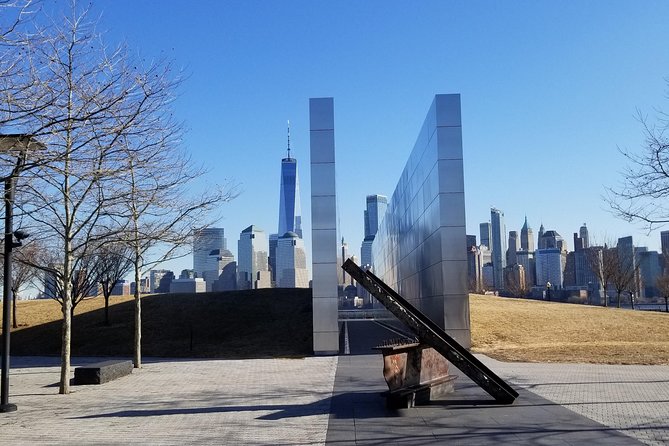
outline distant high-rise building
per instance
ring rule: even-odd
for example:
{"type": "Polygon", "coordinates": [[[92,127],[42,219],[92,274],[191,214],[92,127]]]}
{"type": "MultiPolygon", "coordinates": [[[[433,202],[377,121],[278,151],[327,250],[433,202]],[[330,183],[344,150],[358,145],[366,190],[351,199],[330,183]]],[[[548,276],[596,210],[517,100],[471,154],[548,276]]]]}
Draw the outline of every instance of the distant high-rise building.
{"type": "Polygon", "coordinates": [[[183,269],[179,275],[179,279],[192,279],[197,277],[197,274],[194,269],[183,269]]]}
{"type": "Polygon", "coordinates": [[[583,240],[579,235],[578,233],[573,233],[574,251],[578,251],[584,249],[583,244],[583,240]]]}
{"type": "Polygon", "coordinates": [[[372,244],[375,238],[379,225],[383,218],[386,212],[388,203],[387,197],[382,195],[368,195],[366,198],[366,208],[364,211],[364,239],[361,246],[361,266],[372,265],[372,244]]]}
{"type": "Polygon", "coordinates": [[[204,228],[195,231],[193,247],[193,268],[197,274],[197,277],[204,277],[205,271],[214,271],[218,269],[218,260],[223,250],[227,249],[227,242],[225,238],[224,228],[204,228]]]}
{"type": "Polygon", "coordinates": [[[665,256],[669,254],[669,231],[662,231],[660,232],[661,240],[661,254],[665,255],[665,256]]]}
{"type": "Polygon", "coordinates": [[[220,280],[220,276],[226,266],[232,263],[235,264],[235,271],[236,269],[236,264],[233,253],[225,248],[224,250],[219,251],[216,264],[213,269],[205,271],[201,277],[205,280],[206,290],[207,292],[214,291],[214,287],[216,282],[220,280]]]}
{"type": "Polygon", "coordinates": [[[503,290],[504,286],[504,273],[503,271],[506,265],[506,253],[507,249],[506,242],[506,228],[504,222],[504,215],[502,211],[495,208],[491,208],[491,235],[493,272],[495,288],[498,290],[503,290]]]}
{"type": "Polygon", "coordinates": [[[491,236],[492,230],[491,223],[487,222],[479,224],[480,230],[480,236],[481,244],[491,249],[491,236]]]}
{"type": "Polygon", "coordinates": [[[283,236],[286,232],[292,232],[302,239],[301,212],[299,192],[299,183],[297,167],[297,160],[291,157],[290,150],[290,127],[288,127],[287,157],[282,159],[281,168],[280,196],[279,217],[278,232],[279,236],[283,236]]]}
{"type": "Polygon", "coordinates": [[[159,270],[149,270],[149,293],[168,292],[169,290],[169,285],[174,277],[173,271],[163,269],[159,270]],[[168,278],[170,281],[164,282],[163,278],[168,278]],[[161,284],[163,286],[161,289],[161,284]]]}
{"type": "Polygon", "coordinates": [[[386,196],[380,195],[368,195],[366,198],[366,208],[364,212],[364,233],[365,237],[376,235],[380,223],[384,216],[387,209],[388,201],[386,196]]]}
{"type": "MultiPolygon", "coordinates": [[[[567,245],[566,243],[560,234],[553,230],[543,232],[540,238],[540,249],[550,249],[555,248],[561,251],[567,251],[567,245]]],[[[543,230],[543,224],[542,227],[543,230]]]]}
{"type": "Polygon", "coordinates": [[[634,289],[639,290],[638,277],[636,269],[637,265],[634,245],[632,236],[618,238],[617,247],[618,259],[620,267],[621,274],[634,273],[634,289]]]}
{"type": "Polygon", "coordinates": [[[639,276],[641,284],[639,298],[646,298],[659,297],[660,293],[656,283],[658,278],[662,273],[660,264],[658,251],[643,251],[637,252],[637,256],[639,263],[639,276]]]}
{"type": "Polygon", "coordinates": [[[543,222],[540,226],[539,232],[538,235],[538,249],[543,249],[547,248],[543,244],[544,229],[543,222]]]}
{"type": "Polygon", "coordinates": [[[277,248],[277,286],[283,288],[307,288],[309,284],[308,272],[306,266],[306,257],[303,240],[294,232],[288,232],[278,239],[277,248]]]}
{"type": "MultiPolygon", "coordinates": [[[[534,252],[535,248],[532,228],[528,224],[526,216],[522,229],[521,227],[521,250],[525,251],[534,252]]],[[[526,277],[527,275],[527,268],[526,270],[526,277]]]]}
{"type": "Polygon", "coordinates": [[[534,250],[530,251],[522,250],[517,253],[517,261],[519,265],[523,266],[525,274],[526,285],[526,289],[531,289],[536,283],[535,254],[534,250]]]}
{"type": "Polygon", "coordinates": [[[270,234],[269,239],[269,251],[268,266],[270,271],[272,283],[276,283],[276,250],[278,242],[279,234],[270,234]]]}
{"type": "Polygon", "coordinates": [[[221,264],[221,272],[218,278],[214,283],[212,287],[212,291],[229,291],[237,289],[237,263],[231,255],[229,258],[223,257],[221,264]]]}
{"type": "Polygon", "coordinates": [[[589,247],[590,246],[589,241],[589,235],[588,230],[586,226],[586,223],[583,223],[579,230],[579,236],[582,241],[582,247],[585,249],[589,247]]]}
{"type": "Polygon", "coordinates": [[[518,235],[517,231],[509,231],[508,247],[506,255],[508,257],[506,258],[507,266],[513,265],[517,263],[517,251],[520,249],[518,235]]]}
{"type": "Polygon", "coordinates": [[[564,272],[566,265],[566,252],[556,248],[546,248],[544,249],[538,249],[535,253],[536,277],[537,285],[541,286],[545,286],[550,283],[552,289],[562,289],[564,278],[564,272]]]}
{"type": "Polygon", "coordinates": [[[248,289],[267,288],[271,286],[271,280],[268,268],[268,242],[264,231],[256,226],[252,225],[242,231],[238,243],[238,276],[237,285],[239,289],[248,289]]]}

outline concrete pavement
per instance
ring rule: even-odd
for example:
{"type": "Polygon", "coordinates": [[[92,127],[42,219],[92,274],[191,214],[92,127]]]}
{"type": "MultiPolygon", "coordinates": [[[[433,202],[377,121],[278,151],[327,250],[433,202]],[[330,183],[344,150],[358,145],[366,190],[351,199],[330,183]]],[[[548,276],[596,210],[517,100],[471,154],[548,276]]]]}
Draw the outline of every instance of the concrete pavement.
{"type": "MultiPolygon", "coordinates": [[[[200,360],[150,359],[133,374],[102,385],[74,386],[70,395],[58,395],[58,358],[12,358],[10,401],[18,406],[18,412],[0,414],[0,442],[21,445],[48,444],[88,445],[137,444],[162,445],[201,444],[343,445],[354,444],[453,444],[457,445],[530,444],[660,445],[669,443],[669,366],[610,366],[606,365],[505,363],[479,356],[492,369],[519,390],[520,396],[512,406],[501,406],[458,371],[457,391],[446,400],[427,406],[395,411],[387,410],[380,393],[386,389],[382,376],[382,360],[379,354],[357,354],[355,347],[349,356],[294,359],[200,360]]],[[[79,364],[96,360],[79,358],[74,362],[79,364]]],[[[358,326],[348,330],[355,335],[358,326]]]]}

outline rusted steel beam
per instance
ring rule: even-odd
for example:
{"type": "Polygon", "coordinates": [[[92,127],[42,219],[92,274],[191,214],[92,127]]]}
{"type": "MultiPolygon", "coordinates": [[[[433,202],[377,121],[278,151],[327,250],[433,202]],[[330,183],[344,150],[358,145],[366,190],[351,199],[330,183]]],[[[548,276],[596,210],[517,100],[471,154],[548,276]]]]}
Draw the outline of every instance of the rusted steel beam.
{"type": "Polygon", "coordinates": [[[349,259],[341,267],[347,272],[413,332],[421,342],[432,347],[499,402],[503,404],[512,404],[518,395],[516,391],[446,333],[436,324],[407,301],[381,280],[369,271],[365,271],[349,259]]]}

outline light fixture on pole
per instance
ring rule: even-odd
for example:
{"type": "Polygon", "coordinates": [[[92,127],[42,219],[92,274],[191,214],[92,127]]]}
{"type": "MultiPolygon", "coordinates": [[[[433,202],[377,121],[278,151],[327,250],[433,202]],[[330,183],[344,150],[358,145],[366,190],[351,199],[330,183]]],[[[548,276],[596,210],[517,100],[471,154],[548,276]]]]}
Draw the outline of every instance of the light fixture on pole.
{"type": "Polygon", "coordinates": [[[3,308],[2,317],[2,353],[0,387],[0,413],[16,411],[17,406],[8,402],[9,391],[10,328],[10,302],[12,298],[12,249],[21,245],[21,240],[29,236],[24,231],[13,231],[13,209],[15,186],[16,179],[25,165],[28,150],[44,147],[43,145],[33,140],[31,135],[21,134],[0,134],[0,153],[16,153],[16,160],[9,175],[2,178],[4,182],[5,223],[4,246],[3,308]]]}

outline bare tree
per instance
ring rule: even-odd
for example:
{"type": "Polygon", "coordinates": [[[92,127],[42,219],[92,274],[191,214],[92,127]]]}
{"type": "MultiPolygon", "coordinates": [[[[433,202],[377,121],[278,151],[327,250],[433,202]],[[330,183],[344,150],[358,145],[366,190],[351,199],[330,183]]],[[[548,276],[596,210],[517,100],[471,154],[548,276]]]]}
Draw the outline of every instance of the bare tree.
{"type": "Polygon", "coordinates": [[[131,253],[127,245],[117,242],[104,245],[98,251],[96,255],[97,259],[96,264],[98,271],[98,277],[105,303],[104,320],[105,325],[110,325],[109,312],[109,299],[115,284],[129,272],[132,266],[130,255],[131,253]]]}
{"type": "Polygon", "coordinates": [[[36,279],[39,270],[32,266],[27,259],[34,258],[40,248],[38,244],[33,243],[16,250],[14,260],[12,267],[12,284],[13,306],[12,310],[13,316],[12,318],[13,328],[18,328],[16,303],[20,292],[24,288],[34,283],[36,279]]]}
{"type": "Polygon", "coordinates": [[[662,296],[665,300],[665,311],[669,314],[669,275],[666,271],[665,273],[658,277],[656,281],[656,285],[662,296]]]}
{"type": "Polygon", "coordinates": [[[634,257],[634,253],[621,249],[612,249],[612,255],[613,273],[610,280],[616,291],[617,295],[617,307],[621,309],[621,296],[624,291],[630,292],[630,299],[633,299],[632,293],[636,291],[636,282],[638,270],[634,257]]]}
{"type": "MultiPolygon", "coordinates": [[[[130,248],[135,282],[135,336],[133,361],[136,368],[141,367],[141,291],[139,285],[142,272],[166,260],[182,256],[188,252],[185,247],[192,246],[193,228],[205,226],[214,220],[208,215],[214,207],[232,199],[236,196],[236,188],[229,183],[225,189],[214,187],[198,195],[189,194],[190,185],[206,172],[197,167],[180,148],[177,137],[181,132],[179,124],[164,125],[170,121],[164,119],[148,120],[144,123],[149,127],[139,137],[126,140],[127,158],[128,162],[124,182],[125,198],[119,209],[119,217],[130,220],[125,233],[125,241],[130,248]]],[[[170,89],[165,89],[162,97],[157,98],[159,103],[168,101],[170,89]]]]}
{"type": "Polygon", "coordinates": [[[665,203],[669,197],[669,116],[665,112],[659,111],[655,120],[651,122],[641,111],[637,111],[637,119],[641,123],[645,139],[640,151],[620,150],[627,160],[628,165],[623,172],[621,183],[616,187],[606,189],[608,194],[605,198],[615,215],[625,220],[642,222],[648,230],[665,223],[669,223],[669,206],[665,203]]]}
{"type": "Polygon", "coordinates": [[[124,197],[117,184],[127,168],[127,152],[122,148],[121,140],[137,131],[136,123],[145,110],[147,72],[129,54],[125,47],[109,49],[95,30],[94,24],[87,20],[88,10],[82,10],[74,3],[67,13],[47,28],[36,27],[34,32],[40,39],[30,47],[28,62],[31,67],[33,89],[39,92],[30,108],[32,113],[24,115],[22,124],[45,145],[46,149],[40,154],[35,167],[25,177],[18,204],[24,215],[36,227],[49,252],[56,254],[54,263],[37,265],[55,277],[61,289],[56,295],[60,298],[63,317],[60,393],[69,393],[71,328],[72,311],[81,297],[87,294],[95,277],[92,260],[97,249],[106,242],[118,237],[124,227],[115,224],[111,212],[124,197]]]}
{"type": "Polygon", "coordinates": [[[587,259],[590,268],[603,290],[604,307],[608,307],[608,302],[607,287],[612,281],[613,277],[616,273],[618,260],[617,257],[617,253],[615,248],[608,248],[608,244],[604,244],[603,248],[598,246],[588,248],[587,259]]]}

